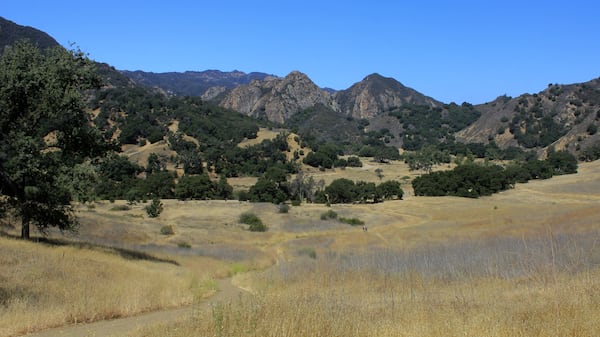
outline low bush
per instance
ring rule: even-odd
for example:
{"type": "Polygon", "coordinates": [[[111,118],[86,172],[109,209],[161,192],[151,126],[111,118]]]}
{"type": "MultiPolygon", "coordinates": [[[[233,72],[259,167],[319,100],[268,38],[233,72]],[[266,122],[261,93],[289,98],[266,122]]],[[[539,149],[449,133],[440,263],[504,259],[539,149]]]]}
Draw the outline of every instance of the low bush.
{"type": "Polygon", "coordinates": [[[362,226],[366,223],[365,222],[357,218],[346,218],[340,217],[339,220],[341,222],[348,224],[352,226],[362,226]]]}
{"type": "Polygon", "coordinates": [[[335,211],[331,210],[327,210],[329,211],[322,213],[320,217],[322,221],[323,220],[336,219],[338,215],[335,211]]]}
{"type": "Polygon", "coordinates": [[[267,228],[262,221],[256,214],[252,213],[245,212],[240,215],[239,222],[243,224],[247,224],[249,226],[248,229],[249,231],[258,232],[264,232],[268,229],[267,228]]]}
{"type": "Polygon", "coordinates": [[[280,213],[284,213],[284,214],[289,212],[289,205],[288,205],[284,203],[280,203],[278,206],[278,212],[280,213]]]}

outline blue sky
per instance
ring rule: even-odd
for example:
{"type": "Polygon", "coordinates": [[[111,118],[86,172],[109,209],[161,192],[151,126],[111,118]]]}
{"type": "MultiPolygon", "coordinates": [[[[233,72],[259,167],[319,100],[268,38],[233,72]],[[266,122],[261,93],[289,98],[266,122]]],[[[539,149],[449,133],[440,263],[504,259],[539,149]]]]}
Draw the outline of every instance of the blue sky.
{"type": "Polygon", "coordinates": [[[153,1],[52,1],[4,0],[0,8],[0,15],[19,24],[35,27],[48,33],[64,46],[74,43],[95,60],[108,63],[121,70],[140,70],[156,72],[217,69],[224,71],[238,70],[246,72],[257,71],[283,76],[294,70],[305,72],[318,86],[344,90],[373,72],[392,78],[442,102],[484,103],[504,94],[512,96],[541,91],[550,83],[566,84],[587,81],[600,76],[600,26],[597,21],[600,5],[596,0],[546,1],[509,0],[501,1],[379,1],[312,1],[227,1],[153,1]]]}

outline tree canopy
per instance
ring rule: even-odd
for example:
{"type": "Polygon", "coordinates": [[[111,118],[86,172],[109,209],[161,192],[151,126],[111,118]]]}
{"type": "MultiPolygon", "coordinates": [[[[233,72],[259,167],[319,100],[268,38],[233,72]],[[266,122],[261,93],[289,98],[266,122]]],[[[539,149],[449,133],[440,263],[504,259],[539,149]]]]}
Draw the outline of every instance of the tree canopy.
{"type": "Polygon", "coordinates": [[[86,112],[83,90],[99,87],[100,80],[93,68],[93,63],[79,50],[68,51],[61,47],[52,48],[41,51],[30,42],[22,41],[8,48],[0,58],[0,193],[5,197],[0,199],[20,217],[22,222],[21,237],[29,238],[29,226],[34,223],[42,233],[50,227],[57,227],[62,230],[74,228],[77,224],[70,203],[72,196],[68,187],[61,183],[61,177],[74,175],[73,166],[83,163],[86,159],[98,156],[109,148],[108,144],[90,122],[90,115],[86,112]]]}

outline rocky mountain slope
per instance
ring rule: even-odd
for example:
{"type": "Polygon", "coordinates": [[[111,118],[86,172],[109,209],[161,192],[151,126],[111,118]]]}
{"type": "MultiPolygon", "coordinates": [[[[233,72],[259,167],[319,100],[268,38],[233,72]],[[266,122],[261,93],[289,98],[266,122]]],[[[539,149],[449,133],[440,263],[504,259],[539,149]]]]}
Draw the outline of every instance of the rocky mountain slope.
{"type": "Polygon", "coordinates": [[[59,44],[56,40],[46,33],[31,27],[19,25],[7,19],[0,17],[0,55],[4,50],[4,48],[13,44],[19,40],[27,39],[37,44],[39,48],[44,49],[50,47],[58,46],[59,44]]]}
{"type": "Polygon", "coordinates": [[[565,149],[574,152],[600,141],[600,135],[597,131],[600,121],[600,77],[585,83],[563,85],[551,84],[544,90],[535,94],[525,94],[515,98],[499,97],[494,101],[475,106],[483,114],[476,122],[456,133],[457,140],[465,142],[487,142],[493,139],[500,147],[517,146],[529,149],[544,149],[550,146],[558,150],[565,149]]]}
{"type": "Polygon", "coordinates": [[[347,89],[332,93],[320,88],[301,72],[295,71],[282,78],[269,77],[262,81],[254,81],[249,84],[237,87],[214,100],[219,105],[239,111],[245,114],[281,123],[287,121],[295,114],[317,105],[328,107],[332,110],[344,116],[360,119],[371,119],[381,113],[407,104],[424,105],[432,107],[441,106],[443,103],[437,101],[403,85],[394,79],[384,77],[378,74],[371,74],[347,89]]]}
{"type": "Polygon", "coordinates": [[[328,106],[334,109],[336,108],[335,104],[330,93],[321,89],[304,74],[295,70],[283,78],[269,77],[262,81],[255,80],[249,84],[240,86],[230,91],[221,99],[215,101],[220,105],[257,118],[264,118],[275,122],[282,123],[287,120],[294,114],[318,104],[328,106]]]}
{"type": "MultiPolygon", "coordinates": [[[[501,147],[513,146],[543,152],[549,148],[566,149],[574,153],[600,142],[600,136],[597,130],[600,125],[600,79],[578,84],[553,84],[537,94],[525,94],[515,98],[502,96],[491,102],[474,106],[445,104],[405,86],[395,79],[372,74],[348,88],[337,92],[320,88],[305,74],[295,71],[282,78],[261,73],[223,72],[216,70],[196,72],[156,74],[142,72],[118,71],[108,64],[98,63],[98,69],[109,87],[131,87],[142,85],[158,88],[164,93],[201,96],[204,100],[255,118],[316,130],[323,135],[323,139],[338,139],[342,137],[354,137],[356,129],[371,131],[385,130],[388,144],[406,148],[406,142],[411,141],[416,149],[423,143],[453,139],[463,142],[485,143],[493,141],[501,147]],[[441,133],[432,128],[443,129],[441,133]]],[[[21,26],[0,17],[0,54],[9,45],[22,38],[28,38],[42,47],[57,46],[57,42],[47,34],[34,28],[21,26]]]]}
{"type": "Polygon", "coordinates": [[[339,111],[348,116],[361,119],[371,119],[377,115],[384,111],[389,111],[407,104],[420,105],[425,105],[431,107],[438,107],[443,105],[441,102],[437,101],[401,84],[401,83],[392,78],[386,78],[376,73],[367,76],[361,81],[356,83],[349,88],[338,92],[333,96],[339,111]]]}

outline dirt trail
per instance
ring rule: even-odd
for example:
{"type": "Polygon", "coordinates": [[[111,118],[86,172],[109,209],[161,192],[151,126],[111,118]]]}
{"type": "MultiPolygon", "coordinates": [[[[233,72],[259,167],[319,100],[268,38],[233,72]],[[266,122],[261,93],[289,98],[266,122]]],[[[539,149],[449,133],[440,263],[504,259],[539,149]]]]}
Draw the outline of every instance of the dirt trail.
{"type": "Polygon", "coordinates": [[[111,337],[124,336],[132,333],[141,328],[156,325],[173,322],[187,318],[194,313],[198,313],[198,309],[208,309],[213,303],[222,303],[235,300],[241,295],[247,292],[233,285],[230,278],[228,279],[218,280],[219,291],[211,297],[201,303],[200,306],[188,306],[180,308],[152,312],[136,316],[112,320],[102,321],[84,324],[71,325],[47,330],[27,335],[25,337],[62,337],[73,336],[82,337],[86,336],[93,337],[111,337]]]}

